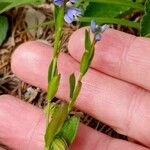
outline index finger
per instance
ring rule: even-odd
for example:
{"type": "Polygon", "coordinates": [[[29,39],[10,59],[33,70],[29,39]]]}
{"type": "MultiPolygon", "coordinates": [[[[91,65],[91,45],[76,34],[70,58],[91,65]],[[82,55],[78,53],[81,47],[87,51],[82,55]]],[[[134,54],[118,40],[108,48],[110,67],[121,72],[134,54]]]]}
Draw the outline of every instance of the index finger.
{"type": "MultiPolygon", "coordinates": [[[[2,95],[4,96],[0,96],[0,103],[1,107],[0,112],[0,120],[4,120],[0,122],[0,140],[1,142],[14,150],[43,150],[44,148],[44,135],[45,119],[44,114],[41,109],[40,109],[22,101],[14,97],[7,95],[2,95]]],[[[148,149],[136,144],[121,140],[112,138],[86,126],[87,125],[80,124],[79,127],[76,139],[69,149],[70,150],[94,150],[107,150],[105,149],[112,150],[121,150],[119,149],[126,150],[150,150],[148,149]]]]}
{"type": "MultiPolygon", "coordinates": [[[[142,87],[148,90],[150,90],[150,78],[148,78],[150,75],[150,39],[146,38],[138,37],[112,29],[108,29],[108,30],[104,32],[102,36],[102,40],[97,43],[96,45],[96,49],[94,58],[93,62],[91,66],[92,67],[109,75],[132,83],[142,87]]],[[[80,61],[84,48],[84,36],[85,28],[82,28],[73,33],[73,34],[70,39],[68,47],[70,53],[76,60],[80,61]]]]}

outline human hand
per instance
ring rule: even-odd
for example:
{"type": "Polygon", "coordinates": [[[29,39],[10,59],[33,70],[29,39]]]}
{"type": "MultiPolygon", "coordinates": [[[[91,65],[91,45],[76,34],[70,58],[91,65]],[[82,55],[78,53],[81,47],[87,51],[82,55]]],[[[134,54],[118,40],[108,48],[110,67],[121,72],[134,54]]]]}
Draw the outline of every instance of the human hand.
{"type": "MultiPolygon", "coordinates": [[[[139,38],[122,32],[109,29],[104,33],[101,41],[97,43],[95,55],[91,68],[88,72],[83,81],[83,87],[80,95],[76,103],[76,107],[97,119],[102,121],[109,125],[118,132],[123,134],[141,143],[143,146],[133,143],[117,139],[114,139],[108,136],[98,132],[82,124],[80,124],[78,133],[76,139],[69,149],[72,150],[121,150],[150,150],[150,77],[150,47],[149,49],[150,40],[145,38],[139,38]]],[[[44,141],[43,137],[44,135],[45,119],[42,110],[31,105],[18,100],[17,98],[7,95],[0,96],[0,140],[1,142],[14,150],[42,150],[44,147],[44,141]]],[[[24,81],[46,90],[47,84],[47,73],[48,67],[52,53],[49,46],[38,42],[30,42],[20,45],[12,56],[12,71],[20,78],[24,81]]],[[[59,99],[68,99],[69,95],[69,90],[68,77],[73,72],[77,72],[79,65],[78,61],[79,61],[82,55],[84,37],[84,29],[80,29],[73,34],[70,39],[69,45],[68,45],[71,56],[64,54],[60,55],[58,67],[61,74],[62,74],[61,83],[57,96],[59,99]]]]}

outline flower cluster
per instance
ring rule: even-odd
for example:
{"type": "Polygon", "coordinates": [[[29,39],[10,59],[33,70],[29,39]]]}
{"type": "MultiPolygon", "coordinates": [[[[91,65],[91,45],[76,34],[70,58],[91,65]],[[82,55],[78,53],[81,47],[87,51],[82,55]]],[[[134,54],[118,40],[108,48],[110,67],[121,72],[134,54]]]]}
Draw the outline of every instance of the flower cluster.
{"type": "MultiPolygon", "coordinates": [[[[76,0],[69,0],[66,5],[67,8],[65,14],[64,19],[66,22],[70,24],[71,23],[74,21],[78,21],[78,19],[82,14],[82,10],[78,8],[73,7],[72,3],[73,4],[74,4],[78,1],[76,0]]],[[[54,4],[57,6],[61,7],[64,3],[64,0],[54,0],[54,4]]]]}
{"type": "Polygon", "coordinates": [[[96,24],[96,21],[92,20],[91,23],[91,30],[94,35],[95,39],[95,41],[100,41],[101,39],[101,33],[102,33],[109,28],[109,25],[106,25],[100,26],[96,24]]]}

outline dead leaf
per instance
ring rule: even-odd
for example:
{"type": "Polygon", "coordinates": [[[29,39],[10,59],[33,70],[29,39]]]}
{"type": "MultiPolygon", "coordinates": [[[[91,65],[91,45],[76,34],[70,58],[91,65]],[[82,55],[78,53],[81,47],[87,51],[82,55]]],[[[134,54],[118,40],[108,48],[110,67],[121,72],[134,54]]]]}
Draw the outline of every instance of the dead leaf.
{"type": "Polygon", "coordinates": [[[46,17],[43,13],[30,7],[29,7],[26,13],[25,17],[25,21],[27,24],[27,28],[31,29],[29,31],[29,33],[34,37],[38,36],[36,37],[38,38],[42,35],[43,31],[43,28],[41,27],[37,27],[38,25],[43,23],[45,21],[46,17]]]}

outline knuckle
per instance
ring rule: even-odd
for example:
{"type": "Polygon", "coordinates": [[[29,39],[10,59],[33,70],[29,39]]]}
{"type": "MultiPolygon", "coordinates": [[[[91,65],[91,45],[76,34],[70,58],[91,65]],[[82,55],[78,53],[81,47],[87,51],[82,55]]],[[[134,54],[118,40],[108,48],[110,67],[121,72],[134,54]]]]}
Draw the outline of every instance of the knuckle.
{"type": "Polygon", "coordinates": [[[136,120],[137,116],[138,113],[139,115],[139,111],[141,106],[144,101],[145,94],[147,94],[147,91],[143,89],[139,88],[141,87],[136,87],[135,91],[132,94],[128,104],[126,108],[126,110],[127,108],[124,122],[125,128],[125,132],[127,136],[131,134],[130,133],[133,129],[135,125],[136,124],[137,124],[136,120]]]}

